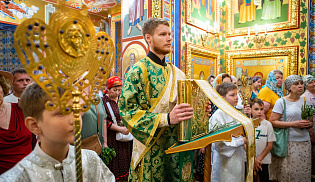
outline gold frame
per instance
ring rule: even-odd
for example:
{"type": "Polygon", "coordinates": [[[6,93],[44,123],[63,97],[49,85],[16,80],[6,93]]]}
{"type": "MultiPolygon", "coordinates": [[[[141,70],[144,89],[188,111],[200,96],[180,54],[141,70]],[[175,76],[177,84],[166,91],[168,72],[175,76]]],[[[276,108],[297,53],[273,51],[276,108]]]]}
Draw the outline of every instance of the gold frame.
{"type": "MultiPolygon", "coordinates": [[[[274,31],[286,29],[291,29],[298,28],[299,26],[299,20],[300,0],[288,0],[289,2],[288,22],[287,20],[286,22],[274,23],[267,26],[272,28],[267,30],[269,31],[274,31]]],[[[247,35],[248,33],[248,27],[234,29],[234,12],[233,7],[235,0],[227,0],[228,16],[227,36],[227,37],[241,35],[247,35]]],[[[264,33],[266,29],[262,28],[258,28],[258,33],[264,33]]],[[[256,30],[251,30],[251,34],[256,32],[254,31],[256,30]]]]}
{"type": "MultiPolygon", "coordinates": [[[[206,31],[207,31],[207,28],[205,27],[200,27],[200,25],[196,24],[196,23],[194,19],[191,15],[191,9],[192,3],[191,5],[191,0],[186,0],[186,11],[185,15],[186,23],[189,24],[193,25],[206,31]]],[[[212,33],[214,33],[216,28],[216,32],[219,32],[220,13],[220,5],[219,0],[215,0],[215,12],[214,10],[215,16],[215,21],[213,22],[218,22],[218,23],[217,27],[211,26],[210,25],[209,31],[212,33]]]]}
{"type": "Polygon", "coordinates": [[[215,68],[214,71],[214,75],[216,75],[220,72],[219,68],[220,70],[219,64],[220,66],[220,55],[219,51],[212,50],[204,47],[199,46],[189,43],[185,42],[187,50],[186,53],[186,58],[185,71],[186,77],[187,79],[191,79],[191,63],[192,65],[191,59],[191,55],[198,55],[210,58],[215,59],[214,64],[215,68]]]}
{"type": "Polygon", "coordinates": [[[298,74],[298,50],[298,46],[291,46],[289,47],[270,48],[266,49],[248,50],[230,51],[226,51],[225,62],[226,60],[226,73],[233,75],[234,73],[234,59],[249,58],[272,57],[279,56],[286,56],[288,57],[287,64],[287,70],[283,70],[286,71],[288,75],[297,74],[298,74]]]}

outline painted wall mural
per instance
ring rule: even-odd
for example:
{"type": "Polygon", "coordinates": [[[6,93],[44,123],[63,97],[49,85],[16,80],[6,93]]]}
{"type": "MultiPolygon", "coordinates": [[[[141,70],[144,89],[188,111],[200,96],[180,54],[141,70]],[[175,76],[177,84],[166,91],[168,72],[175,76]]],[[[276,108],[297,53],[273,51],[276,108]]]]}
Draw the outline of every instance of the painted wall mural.
{"type": "MultiPolygon", "coordinates": [[[[221,23],[220,28],[224,36],[221,37],[220,42],[221,46],[220,47],[221,61],[222,67],[226,70],[227,63],[225,57],[226,51],[249,50],[256,49],[269,48],[273,48],[289,46],[298,46],[298,54],[297,52],[298,60],[298,66],[297,70],[299,75],[305,75],[307,72],[307,46],[308,34],[307,30],[308,18],[308,0],[300,0],[300,4],[296,5],[299,9],[300,13],[298,17],[299,27],[288,30],[283,31],[271,32],[267,32],[265,40],[261,42],[255,42],[254,39],[255,35],[243,36],[228,37],[229,22],[224,21],[229,19],[228,14],[229,16],[229,6],[225,3],[231,1],[223,1],[222,4],[221,19],[222,25],[221,23]]],[[[263,33],[261,35],[258,31],[258,36],[256,37],[261,37],[265,36],[263,33]]],[[[280,12],[282,17],[282,13],[287,14],[284,12],[280,12]]]]}
{"type": "Polygon", "coordinates": [[[129,1],[124,1],[124,5],[122,7],[122,18],[123,24],[122,22],[123,31],[122,29],[123,38],[128,38],[132,37],[141,36],[141,32],[143,24],[144,21],[148,19],[148,0],[127,0],[129,1]]]}
{"type": "Polygon", "coordinates": [[[14,47],[14,41],[13,34],[14,36],[14,31],[10,30],[6,31],[0,31],[0,61],[0,70],[9,71],[9,72],[13,70],[13,69],[20,68],[23,66],[21,65],[14,47]]]}
{"type": "Polygon", "coordinates": [[[21,20],[32,18],[39,10],[39,7],[36,5],[29,4],[28,2],[22,2],[15,0],[11,0],[9,4],[6,5],[4,1],[0,1],[0,20],[11,22],[12,21],[17,22],[21,22],[21,20]]]}
{"type": "Polygon", "coordinates": [[[252,33],[259,32],[271,31],[276,31],[286,29],[298,28],[299,24],[299,12],[300,10],[299,1],[293,0],[231,0],[227,0],[226,3],[227,3],[228,19],[227,36],[243,35],[248,33],[248,31],[252,33]],[[259,27],[253,27],[258,26],[259,27]]]}

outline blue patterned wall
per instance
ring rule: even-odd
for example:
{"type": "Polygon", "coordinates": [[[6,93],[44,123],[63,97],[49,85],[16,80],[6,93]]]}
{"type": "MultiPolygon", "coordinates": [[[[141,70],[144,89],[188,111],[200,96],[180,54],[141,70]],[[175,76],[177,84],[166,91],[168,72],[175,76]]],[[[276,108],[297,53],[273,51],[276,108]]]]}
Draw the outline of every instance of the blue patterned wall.
{"type": "Polygon", "coordinates": [[[14,31],[12,30],[2,30],[4,31],[0,31],[0,55],[0,61],[1,59],[0,66],[0,70],[9,71],[11,71],[16,68],[21,68],[22,66],[17,56],[14,46],[14,31]]]}

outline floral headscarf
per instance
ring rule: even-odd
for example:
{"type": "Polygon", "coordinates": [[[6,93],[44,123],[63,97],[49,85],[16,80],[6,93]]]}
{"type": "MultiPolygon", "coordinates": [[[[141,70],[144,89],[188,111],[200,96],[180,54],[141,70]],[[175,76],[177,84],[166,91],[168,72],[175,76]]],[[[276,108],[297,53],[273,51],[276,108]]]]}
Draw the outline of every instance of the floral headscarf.
{"type": "Polygon", "coordinates": [[[280,97],[280,98],[283,97],[283,88],[282,84],[280,88],[277,87],[277,81],[274,73],[274,69],[273,71],[269,72],[265,85],[261,88],[268,87],[270,89],[280,97]]]}
{"type": "Polygon", "coordinates": [[[315,77],[311,75],[305,75],[304,77],[303,75],[303,79],[302,77],[304,84],[305,88],[306,87],[308,83],[314,80],[315,80],[315,77]]]}
{"type": "Polygon", "coordinates": [[[222,74],[217,75],[214,80],[213,83],[213,85],[212,85],[215,90],[216,86],[221,84],[222,82],[222,75],[225,73],[220,73],[222,74]]]}

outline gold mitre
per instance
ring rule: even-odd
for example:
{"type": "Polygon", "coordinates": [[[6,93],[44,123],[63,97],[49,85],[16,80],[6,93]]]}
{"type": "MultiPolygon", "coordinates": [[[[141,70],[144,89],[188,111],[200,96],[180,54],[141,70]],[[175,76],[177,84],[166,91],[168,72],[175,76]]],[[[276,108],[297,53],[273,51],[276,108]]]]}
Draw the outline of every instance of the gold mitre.
{"type": "Polygon", "coordinates": [[[101,86],[106,80],[110,74],[110,70],[113,64],[114,46],[112,41],[108,34],[104,32],[95,33],[94,25],[88,16],[88,9],[84,4],[81,11],[67,7],[64,0],[58,0],[58,10],[50,16],[49,25],[40,19],[34,18],[26,20],[17,27],[14,35],[15,43],[15,47],[19,58],[24,67],[31,76],[49,95],[53,100],[45,106],[51,110],[59,106],[61,111],[66,110],[70,114],[71,106],[65,104],[72,98],[71,91],[76,90],[82,91],[85,88],[91,85],[89,94],[83,92],[80,96],[86,103],[82,106],[83,113],[89,109],[91,100],[95,104],[100,101],[94,96],[101,86]],[[56,87],[61,87],[67,90],[63,96],[60,97],[56,87]]]}

